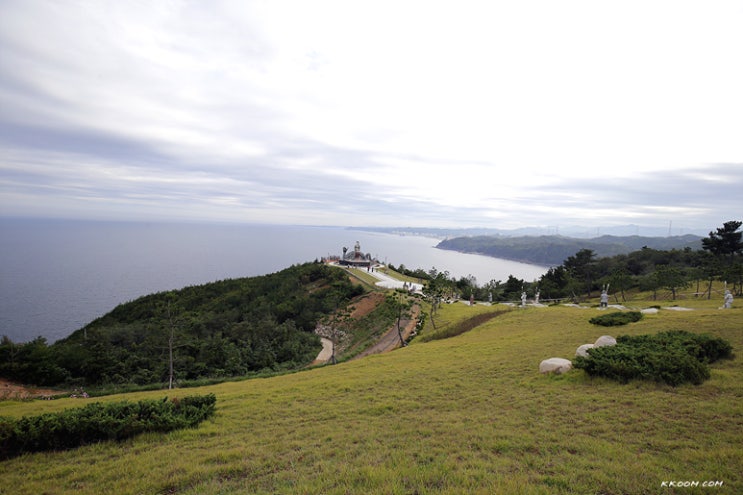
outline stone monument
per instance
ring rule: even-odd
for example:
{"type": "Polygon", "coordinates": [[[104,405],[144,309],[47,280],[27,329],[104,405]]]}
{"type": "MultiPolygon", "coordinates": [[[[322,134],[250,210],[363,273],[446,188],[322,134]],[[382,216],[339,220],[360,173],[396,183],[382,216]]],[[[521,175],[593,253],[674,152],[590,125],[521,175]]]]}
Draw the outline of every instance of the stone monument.
{"type": "Polygon", "coordinates": [[[730,290],[726,289],[725,288],[724,299],[723,309],[728,309],[732,308],[733,300],[733,296],[730,290]]]}

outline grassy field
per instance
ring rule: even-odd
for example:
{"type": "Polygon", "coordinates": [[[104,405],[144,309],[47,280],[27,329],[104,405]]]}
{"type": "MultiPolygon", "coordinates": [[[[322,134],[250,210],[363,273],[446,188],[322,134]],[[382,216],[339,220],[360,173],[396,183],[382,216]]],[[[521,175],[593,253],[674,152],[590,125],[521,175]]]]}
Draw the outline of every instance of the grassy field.
{"type": "MultiPolygon", "coordinates": [[[[588,324],[588,319],[599,314],[597,310],[562,307],[514,309],[458,337],[426,343],[419,341],[391,353],[284,376],[229,383],[175,392],[169,396],[214,392],[218,397],[216,417],[195,429],[162,434],[147,434],[119,444],[103,443],[70,451],[28,455],[0,463],[0,494],[127,494],[322,493],[326,494],[369,493],[445,493],[564,494],[743,493],[743,309],[718,310],[712,301],[658,302],[645,304],[680,305],[699,308],[694,311],[663,310],[629,326],[609,329],[588,324]],[[713,365],[711,379],[699,386],[672,387],[639,381],[624,385],[588,377],[576,369],[561,377],[538,374],[539,361],[551,357],[572,358],[576,348],[604,334],[643,334],[671,329],[705,332],[728,339],[740,357],[713,365]],[[699,481],[699,487],[662,487],[663,481],[699,481]],[[721,481],[723,486],[701,487],[704,481],[721,481]]],[[[21,416],[83,405],[79,398],[50,401],[0,403],[0,415],[21,416]]],[[[473,306],[458,303],[441,307],[437,321],[440,328],[501,307],[473,306]]],[[[106,397],[102,401],[165,396],[165,391],[106,397]]]]}

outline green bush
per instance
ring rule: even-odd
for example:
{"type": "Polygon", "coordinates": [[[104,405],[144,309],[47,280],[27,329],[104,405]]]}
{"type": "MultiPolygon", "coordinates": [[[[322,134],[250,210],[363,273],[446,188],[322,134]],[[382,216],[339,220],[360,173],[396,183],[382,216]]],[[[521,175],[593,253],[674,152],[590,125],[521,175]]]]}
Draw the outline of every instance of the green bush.
{"type": "Polygon", "coordinates": [[[5,459],[27,452],[68,449],[105,440],[121,440],[145,432],[163,432],[186,427],[194,427],[214,413],[216,401],[214,393],[203,396],[190,396],[179,399],[144,400],[139,402],[93,403],[81,408],[68,409],[57,413],[51,413],[17,419],[7,418],[0,418],[0,459],[5,459]]]}
{"type": "Polygon", "coordinates": [[[614,312],[592,318],[588,321],[592,324],[604,326],[620,326],[639,321],[643,316],[641,312],[635,311],[629,311],[627,312],[614,312]]]}
{"type": "Polygon", "coordinates": [[[707,335],[694,334],[686,331],[669,331],[653,335],[627,336],[618,336],[616,345],[593,348],[588,350],[588,358],[576,357],[573,363],[575,368],[584,369],[589,375],[607,377],[625,383],[634,379],[650,380],[675,386],[685,383],[699,384],[710,377],[708,364],[723,358],[732,358],[732,348],[727,341],[707,335]]]}

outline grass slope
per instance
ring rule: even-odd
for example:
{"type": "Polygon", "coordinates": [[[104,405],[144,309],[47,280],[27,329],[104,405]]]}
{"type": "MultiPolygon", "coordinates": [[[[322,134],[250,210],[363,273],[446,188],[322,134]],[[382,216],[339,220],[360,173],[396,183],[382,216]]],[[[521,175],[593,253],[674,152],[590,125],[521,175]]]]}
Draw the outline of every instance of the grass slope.
{"type": "MultiPolygon", "coordinates": [[[[578,370],[562,376],[539,375],[538,362],[551,356],[572,357],[576,347],[609,332],[587,323],[597,310],[553,307],[510,311],[459,337],[427,343],[419,342],[391,353],[290,375],[203,387],[197,392],[217,394],[217,415],[197,428],[164,434],[147,434],[119,443],[102,443],[67,452],[32,454],[0,463],[0,494],[176,493],[181,494],[266,493],[451,493],[562,494],[743,493],[743,361],[739,358],[713,365],[711,379],[699,386],[670,387],[641,381],[623,385],[601,379],[591,379],[578,370]],[[717,488],[660,488],[663,480],[720,480],[725,484],[717,488]]],[[[640,334],[678,328],[727,338],[739,354],[743,348],[743,311],[704,308],[691,312],[663,311],[620,329],[617,333],[640,334]]],[[[52,402],[0,402],[0,415],[20,416],[82,405],[71,398],[52,402]]],[[[486,309],[458,304],[441,307],[440,320],[453,324],[486,309]]],[[[164,396],[165,392],[127,394],[126,400],[164,396]]],[[[121,395],[99,400],[121,400],[121,395]]]]}

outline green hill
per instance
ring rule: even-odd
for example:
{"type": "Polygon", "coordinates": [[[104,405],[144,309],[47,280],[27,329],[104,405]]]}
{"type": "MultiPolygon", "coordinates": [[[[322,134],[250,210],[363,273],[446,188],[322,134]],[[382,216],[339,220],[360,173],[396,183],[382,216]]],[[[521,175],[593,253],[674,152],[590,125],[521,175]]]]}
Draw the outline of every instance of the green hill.
{"type": "Polygon", "coordinates": [[[362,287],[351,282],[343,271],[318,263],[304,263],[264,276],[223,280],[202,285],[148,295],[120,305],[66,338],[48,346],[43,338],[17,345],[4,338],[0,344],[0,376],[23,383],[47,386],[89,386],[125,384],[169,384],[171,375],[177,381],[236,376],[264,370],[287,370],[299,368],[311,363],[321,349],[320,338],[313,332],[319,320],[364,292],[362,287]]]}
{"type": "MultiPolygon", "coordinates": [[[[699,385],[666,386],[650,382],[630,382],[627,386],[603,379],[591,379],[578,369],[558,377],[538,374],[539,361],[551,357],[572,358],[577,347],[609,332],[588,323],[598,310],[562,306],[509,311],[458,337],[424,343],[420,338],[407,347],[393,352],[289,375],[209,386],[187,392],[217,394],[216,416],[197,428],[164,434],[147,434],[119,443],[102,443],[64,452],[27,455],[0,463],[0,493],[26,494],[171,493],[183,494],[410,493],[596,494],[689,493],[743,493],[743,395],[743,365],[739,358],[713,364],[710,379],[699,385]],[[662,487],[664,481],[699,481],[700,486],[680,489],[662,487]],[[722,482],[722,487],[702,488],[704,481],[722,482]]],[[[729,340],[735,352],[743,347],[741,309],[719,310],[710,302],[693,299],[684,303],[695,311],[662,310],[616,332],[634,335],[676,329],[708,333],[729,340]]],[[[33,402],[0,402],[0,414],[14,417],[82,406],[80,398],[33,402]]],[[[478,314],[503,308],[454,304],[441,307],[436,321],[440,331],[478,314]]],[[[166,391],[97,398],[101,401],[164,397],[166,391]]]]}
{"type": "Polygon", "coordinates": [[[693,235],[666,237],[618,236],[607,235],[590,239],[573,238],[555,235],[535,236],[503,236],[481,235],[447,239],[437,244],[438,248],[469,253],[473,253],[547,266],[558,266],[568,257],[583,249],[590,249],[599,257],[606,257],[629,253],[646,247],[659,250],[682,249],[688,247],[696,250],[701,248],[701,238],[693,235]]]}

